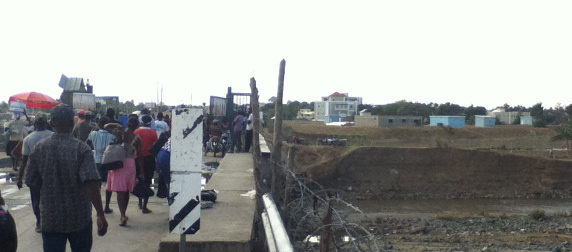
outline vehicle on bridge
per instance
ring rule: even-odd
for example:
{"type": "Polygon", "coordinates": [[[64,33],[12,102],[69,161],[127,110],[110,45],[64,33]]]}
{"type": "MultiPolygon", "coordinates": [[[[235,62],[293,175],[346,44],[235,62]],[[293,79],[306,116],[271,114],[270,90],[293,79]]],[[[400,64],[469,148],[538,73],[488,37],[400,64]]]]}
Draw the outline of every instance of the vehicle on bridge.
{"type": "Polygon", "coordinates": [[[209,141],[206,144],[205,153],[204,151],[204,156],[206,156],[208,152],[213,152],[213,155],[215,158],[217,153],[222,153],[222,157],[224,157],[227,151],[226,148],[227,143],[227,139],[225,138],[214,135],[210,135],[209,141]]]}

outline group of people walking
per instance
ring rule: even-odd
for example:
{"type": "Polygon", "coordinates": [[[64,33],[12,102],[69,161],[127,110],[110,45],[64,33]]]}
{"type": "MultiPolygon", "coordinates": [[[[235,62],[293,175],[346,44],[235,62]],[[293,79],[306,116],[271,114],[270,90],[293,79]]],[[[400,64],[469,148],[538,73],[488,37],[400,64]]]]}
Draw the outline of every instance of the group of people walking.
{"type": "Polygon", "coordinates": [[[240,110],[239,110],[231,123],[222,122],[218,119],[208,118],[205,119],[203,143],[203,147],[206,148],[206,145],[211,136],[221,137],[224,131],[230,131],[230,148],[229,153],[240,152],[249,152],[252,145],[253,135],[253,118],[251,109],[249,109],[247,114],[240,110]],[[242,142],[244,137],[244,143],[242,142]]]}
{"type": "MultiPolygon", "coordinates": [[[[21,188],[24,183],[29,186],[33,209],[36,219],[36,231],[42,233],[44,251],[64,251],[68,240],[73,251],[89,251],[92,245],[92,232],[91,205],[95,208],[97,215],[97,229],[100,236],[105,235],[108,225],[105,215],[114,212],[109,206],[113,191],[117,196],[117,201],[120,213],[119,225],[124,227],[129,219],[126,215],[130,194],[138,183],[143,183],[149,188],[158,166],[156,160],[159,153],[164,157],[164,151],[170,151],[170,124],[164,121],[162,113],[157,114],[157,120],[153,120],[148,110],[142,110],[140,115],[130,115],[125,130],[123,124],[116,120],[114,111],[109,108],[105,116],[101,116],[96,123],[92,122],[94,114],[88,111],[75,111],[69,106],[63,104],[54,108],[51,112],[49,121],[47,113],[39,112],[35,115],[34,130],[31,134],[22,136],[22,160],[18,176],[17,186],[21,188]],[[106,155],[120,155],[120,166],[110,166],[105,163],[106,155]],[[100,188],[102,183],[106,185],[105,205],[101,201],[100,188]],[[119,145],[119,153],[109,154],[109,145],[119,145]],[[151,151],[155,145],[159,145],[159,151],[151,151]],[[77,124],[74,118],[77,112],[77,124]]],[[[147,205],[149,197],[141,197],[139,201],[139,207],[144,215],[152,212],[147,205]]],[[[159,180],[163,185],[168,184],[167,180],[159,180]]]]}

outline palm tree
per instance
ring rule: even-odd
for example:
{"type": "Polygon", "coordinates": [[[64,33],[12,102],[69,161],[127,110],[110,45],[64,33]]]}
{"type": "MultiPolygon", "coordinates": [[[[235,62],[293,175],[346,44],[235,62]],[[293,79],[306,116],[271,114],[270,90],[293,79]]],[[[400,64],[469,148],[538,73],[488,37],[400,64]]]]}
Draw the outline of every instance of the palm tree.
{"type": "Polygon", "coordinates": [[[558,134],[551,138],[551,140],[555,141],[564,140],[566,141],[566,146],[569,151],[571,150],[572,142],[572,123],[571,125],[570,123],[563,126],[556,129],[556,130],[558,134]]]}

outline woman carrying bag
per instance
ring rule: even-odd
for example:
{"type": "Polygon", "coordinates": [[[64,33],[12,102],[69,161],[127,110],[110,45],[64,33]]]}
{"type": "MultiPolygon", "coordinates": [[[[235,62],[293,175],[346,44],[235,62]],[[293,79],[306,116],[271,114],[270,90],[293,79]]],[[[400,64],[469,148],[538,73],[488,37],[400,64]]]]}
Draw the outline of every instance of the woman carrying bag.
{"type": "MultiPolygon", "coordinates": [[[[107,186],[106,190],[116,192],[118,205],[121,215],[119,226],[125,226],[129,218],[125,214],[129,201],[130,192],[133,192],[136,182],[136,167],[135,163],[143,161],[139,158],[136,158],[137,154],[141,152],[142,144],[141,140],[133,131],[131,127],[124,131],[122,124],[110,123],[105,126],[106,130],[116,136],[117,141],[112,148],[116,150],[112,152],[114,157],[103,162],[104,167],[108,164],[114,163],[116,165],[107,165],[107,167],[116,168],[116,169],[109,170],[107,186]],[[118,161],[122,156],[121,150],[124,152],[122,167],[118,168],[118,161]],[[119,146],[123,148],[118,148],[119,146]]],[[[136,117],[135,120],[129,120],[129,126],[134,123],[138,124],[138,120],[136,117]]],[[[140,168],[143,165],[140,163],[140,168]]]]}

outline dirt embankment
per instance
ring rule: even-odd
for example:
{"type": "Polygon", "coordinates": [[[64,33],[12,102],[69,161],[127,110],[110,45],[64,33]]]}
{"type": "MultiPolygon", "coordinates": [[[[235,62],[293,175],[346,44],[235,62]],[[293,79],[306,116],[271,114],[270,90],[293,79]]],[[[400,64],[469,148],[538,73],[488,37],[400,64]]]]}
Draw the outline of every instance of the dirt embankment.
{"type": "Polygon", "coordinates": [[[296,160],[300,170],[327,187],[344,190],[345,197],[371,199],[406,198],[427,198],[432,199],[463,198],[572,198],[572,162],[568,161],[503,154],[490,151],[466,150],[447,148],[403,148],[369,147],[353,148],[302,146],[296,160]]]}
{"type": "Polygon", "coordinates": [[[285,140],[295,136],[304,138],[309,145],[316,144],[317,139],[329,135],[336,135],[342,138],[348,139],[349,146],[409,147],[445,147],[463,149],[486,149],[509,150],[543,150],[543,155],[547,156],[547,149],[561,149],[566,147],[565,141],[550,141],[557,132],[552,128],[535,128],[530,126],[516,125],[500,125],[493,128],[486,128],[470,126],[462,128],[448,128],[424,126],[418,127],[336,127],[314,124],[305,124],[289,121],[284,124],[285,140]]]}

